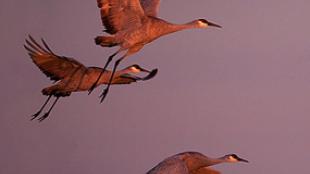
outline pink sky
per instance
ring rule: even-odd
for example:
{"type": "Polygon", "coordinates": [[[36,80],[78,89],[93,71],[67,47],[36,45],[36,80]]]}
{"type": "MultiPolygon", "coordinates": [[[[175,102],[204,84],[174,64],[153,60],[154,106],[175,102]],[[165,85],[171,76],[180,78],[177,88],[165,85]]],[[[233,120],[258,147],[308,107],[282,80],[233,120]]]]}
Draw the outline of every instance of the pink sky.
{"type": "Polygon", "coordinates": [[[99,88],[89,96],[85,93],[77,93],[68,98],[61,99],[52,112],[50,117],[42,123],[30,122],[30,116],[37,111],[46,97],[41,95],[41,89],[52,84],[33,64],[23,48],[24,40],[28,33],[37,38],[43,37],[57,54],[72,57],[89,66],[103,66],[107,58],[116,49],[102,48],[95,45],[92,39],[103,30],[95,0],[90,1],[78,0],[57,0],[45,2],[37,0],[31,0],[18,2],[6,0],[0,2],[1,65],[0,76],[2,83],[0,118],[0,173],[7,174],[29,173],[60,174],[70,174],[125,173],[134,174],[145,173],[165,157],[184,151],[193,150],[215,157],[230,153],[235,153],[249,160],[250,164],[222,165],[214,167],[225,173],[241,173],[264,174],[268,173],[285,174],[295,173],[308,174],[309,170],[310,125],[310,89],[310,34],[309,11],[310,1],[302,0],[291,1],[287,0],[233,1],[203,0],[189,1],[184,0],[162,1],[159,17],[177,23],[184,23],[201,17],[223,25],[223,29],[194,30],[181,32],[162,38],[147,46],[137,54],[122,62],[121,68],[136,63],[148,69],[158,68],[159,72],[155,78],[147,82],[124,86],[112,87],[105,103],[99,104],[99,88]]]}

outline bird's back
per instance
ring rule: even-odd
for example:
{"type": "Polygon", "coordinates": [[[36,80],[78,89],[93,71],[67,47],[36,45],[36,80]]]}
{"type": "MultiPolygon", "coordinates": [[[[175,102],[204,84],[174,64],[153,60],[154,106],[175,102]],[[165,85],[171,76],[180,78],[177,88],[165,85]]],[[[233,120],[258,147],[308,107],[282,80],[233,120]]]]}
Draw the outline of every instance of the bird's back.
{"type": "Polygon", "coordinates": [[[166,158],[165,160],[161,162],[149,171],[148,170],[147,174],[188,174],[188,171],[184,162],[178,158],[174,156],[172,157],[166,158]]]}
{"type": "MultiPolygon", "coordinates": [[[[72,79],[69,78],[66,80],[71,81],[70,83],[73,88],[70,90],[77,91],[85,91],[90,89],[91,87],[96,81],[103,69],[98,67],[90,67],[85,70],[81,70],[76,73],[72,78],[72,79]]],[[[111,84],[129,84],[138,80],[138,77],[136,77],[124,72],[123,70],[118,70],[120,71],[116,71],[114,76],[113,77],[111,84]]],[[[108,70],[105,70],[101,76],[97,84],[97,86],[104,84],[108,84],[109,81],[112,74],[112,72],[108,70]]]]}
{"type": "Polygon", "coordinates": [[[208,167],[206,167],[206,163],[204,161],[203,165],[201,162],[208,158],[204,155],[198,152],[184,152],[172,156],[167,158],[161,162],[147,173],[148,174],[219,174],[221,173],[208,167]]]}
{"type": "Polygon", "coordinates": [[[121,42],[121,47],[126,48],[128,48],[139,45],[143,45],[142,46],[151,42],[162,36],[173,32],[176,31],[176,26],[161,19],[154,17],[148,17],[143,20],[143,24],[141,27],[133,29],[129,28],[129,29],[119,33],[116,37],[116,39],[120,44],[121,42]]]}

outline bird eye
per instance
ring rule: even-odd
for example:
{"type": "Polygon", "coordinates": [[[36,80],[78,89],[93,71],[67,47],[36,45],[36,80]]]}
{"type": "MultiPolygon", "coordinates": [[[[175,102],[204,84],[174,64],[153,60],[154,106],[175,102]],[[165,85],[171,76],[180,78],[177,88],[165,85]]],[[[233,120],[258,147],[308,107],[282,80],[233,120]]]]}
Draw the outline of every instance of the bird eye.
{"type": "Polygon", "coordinates": [[[207,24],[208,22],[204,19],[199,19],[200,22],[207,24]]]}
{"type": "Polygon", "coordinates": [[[237,158],[237,155],[234,154],[230,155],[234,158],[237,158]]]}

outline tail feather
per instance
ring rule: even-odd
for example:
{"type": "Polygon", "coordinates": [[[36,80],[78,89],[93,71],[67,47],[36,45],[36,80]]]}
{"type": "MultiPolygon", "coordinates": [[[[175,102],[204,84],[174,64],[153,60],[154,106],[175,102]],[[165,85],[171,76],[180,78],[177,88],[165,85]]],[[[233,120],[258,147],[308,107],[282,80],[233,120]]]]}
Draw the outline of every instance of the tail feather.
{"type": "Polygon", "coordinates": [[[114,37],[102,36],[97,36],[95,39],[96,46],[97,45],[101,45],[103,47],[112,47],[117,45],[119,44],[115,41],[114,37]]]}
{"type": "Polygon", "coordinates": [[[48,95],[46,96],[52,95],[56,97],[63,97],[70,96],[71,94],[71,92],[60,88],[59,86],[55,85],[53,86],[52,86],[45,88],[41,91],[43,95],[48,95]]]}

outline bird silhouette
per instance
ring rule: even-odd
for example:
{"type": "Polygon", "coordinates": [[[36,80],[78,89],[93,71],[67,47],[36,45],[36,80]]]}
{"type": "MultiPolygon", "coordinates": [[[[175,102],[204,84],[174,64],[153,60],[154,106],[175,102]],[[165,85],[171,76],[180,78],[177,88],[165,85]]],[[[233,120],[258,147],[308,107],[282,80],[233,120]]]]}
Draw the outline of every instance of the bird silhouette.
{"type": "Polygon", "coordinates": [[[213,169],[209,167],[217,164],[224,163],[229,163],[244,162],[248,163],[248,161],[237,156],[238,155],[232,154],[226,155],[222,157],[218,158],[211,158],[204,155],[198,152],[184,152],[172,156],[165,159],[149,171],[148,170],[147,174],[220,174],[220,172],[213,169]]]}
{"type": "MultiPolygon", "coordinates": [[[[109,57],[103,69],[104,71],[108,65],[117,54],[126,50],[125,54],[115,61],[110,80],[107,86],[101,96],[101,102],[103,101],[107,94],[115,72],[120,62],[125,58],[137,52],[143,48],[143,46],[162,36],[185,29],[202,28],[207,28],[210,26],[222,28],[221,26],[203,19],[199,19],[183,24],[173,24],[159,18],[157,16],[160,0],[97,0],[97,4],[100,9],[102,22],[105,27],[105,32],[111,35],[107,36],[97,36],[95,39],[95,43],[104,47],[110,47],[119,46],[120,48],[113,54],[109,57]]],[[[89,95],[96,86],[95,82],[91,88],[89,89],[89,95]]],[[[98,78],[98,82],[102,74],[102,72],[98,78]]]]}
{"type": "MultiPolygon", "coordinates": [[[[48,96],[47,100],[44,103],[37,113],[32,116],[32,120],[38,117],[53,95],[56,98],[49,110],[41,117],[38,118],[39,121],[42,121],[48,117],[51,111],[56,103],[60,97],[70,96],[72,92],[83,91],[87,91],[93,85],[100,73],[104,72],[96,85],[106,84],[109,82],[112,72],[107,70],[103,71],[103,69],[98,67],[87,67],[82,64],[75,59],[57,55],[53,53],[45,41],[42,39],[43,46],[39,44],[29,35],[29,41],[27,38],[24,46],[31,58],[35,65],[49,78],[57,83],[51,86],[47,87],[42,90],[42,94],[48,96]]],[[[128,67],[122,70],[116,72],[112,80],[112,84],[130,84],[130,83],[142,80],[148,80],[154,77],[157,73],[157,69],[150,71],[146,70],[135,64],[128,67]],[[133,75],[140,72],[146,72],[149,74],[144,77],[140,77],[133,75]]]]}

